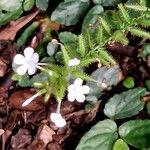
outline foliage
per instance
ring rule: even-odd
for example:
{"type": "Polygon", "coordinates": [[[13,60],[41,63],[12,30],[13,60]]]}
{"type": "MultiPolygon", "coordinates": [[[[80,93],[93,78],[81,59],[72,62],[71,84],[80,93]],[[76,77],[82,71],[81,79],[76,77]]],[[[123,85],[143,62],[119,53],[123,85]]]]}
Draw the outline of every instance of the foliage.
{"type": "Polygon", "coordinates": [[[113,97],[109,99],[105,106],[104,111],[105,115],[113,119],[121,119],[133,116],[137,114],[143,109],[144,105],[144,104],[140,99],[140,97],[145,95],[146,90],[143,88],[135,88],[122,93],[118,95],[119,94],[114,95],[113,97]]]}
{"type": "Polygon", "coordinates": [[[129,121],[125,123],[119,127],[119,133],[121,137],[122,138],[129,144],[139,149],[145,149],[150,148],[149,138],[150,136],[150,130],[149,125],[150,127],[150,120],[132,120],[130,121],[129,121]]]}
{"type": "Polygon", "coordinates": [[[96,70],[91,74],[91,78],[95,80],[96,81],[98,82],[96,82],[88,81],[86,85],[88,85],[90,87],[90,91],[89,95],[90,95],[94,96],[99,97],[101,96],[103,91],[107,89],[109,90],[113,87],[111,86],[115,86],[120,80],[119,81],[119,76],[120,70],[118,65],[116,65],[110,68],[104,67],[99,68],[96,70]]]}
{"type": "Polygon", "coordinates": [[[126,77],[124,81],[123,80],[123,85],[127,88],[133,88],[135,85],[134,78],[132,77],[126,77]]]}
{"type": "Polygon", "coordinates": [[[51,20],[53,21],[57,21],[61,23],[61,24],[68,25],[73,25],[77,23],[81,18],[84,14],[88,8],[89,6],[89,0],[73,0],[71,1],[65,1],[60,3],[59,5],[52,14],[51,16],[51,20]]]}
{"type": "Polygon", "coordinates": [[[88,131],[82,138],[79,144],[76,149],[77,150],[85,150],[83,149],[90,150],[100,149],[107,150],[112,150],[113,145],[118,136],[117,131],[117,126],[115,122],[111,120],[107,119],[103,121],[101,121],[99,122],[88,131]]]}
{"type": "Polygon", "coordinates": [[[127,144],[121,139],[118,139],[115,143],[113,147],[113,150],[129,150],[129,148],[127,144]]]}

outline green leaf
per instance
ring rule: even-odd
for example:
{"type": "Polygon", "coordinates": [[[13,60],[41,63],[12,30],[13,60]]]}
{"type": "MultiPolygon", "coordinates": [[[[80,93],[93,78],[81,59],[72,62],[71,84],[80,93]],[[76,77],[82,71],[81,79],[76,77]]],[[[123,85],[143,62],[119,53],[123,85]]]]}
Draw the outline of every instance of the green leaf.
{"type": "Polygon", "coordinates": [[[31,85],[31,83],[28,75],[26,74],[22,76],[21,75],[18,81],[18,84],[22,87],[27,87],[31,85]]]}
{"type": "Polygon", "coordinates": [[[122,139],[127,143],[139,149],[145,149],[150,148],[150,141],[149,143],[150,136],[150,120],[133,120],[129,121],[125,123],[119,127],[119,133],[122,139]]]}
{"type": "Polygon", "coordinates": [[[146,44],[145,43],[143,50],[140,54],[140,55],[144,61],[145,61],[148,55],[150,55],[150,43],[146,44]]]}
{"type": "Polygon", "coordinates": [[[89,10],[89,11],[84,19],[83,26],[83,28],[89,27],[89,24],[95,24],[97,22],[99,14],[100,15],[103,11],[104,13],[104,10],[102,6],[101,5],[97,5],[95,6],[89,10]]]}
{"type": "Polygon", "coordinates": [[[77,35],[74,34],[70,32],[61,32],[59,35],[59,37],[60,41],[64,44],[71,44],[75,42],[77,42],[77,35]]]}
{"type": "Polygon", "coordinates": [[[150,80],[146,80],[145,83],[146,88],[149,90],[150,90],[150,80]]]}
{"type": "Polygon", "coordinates": [[[30,80],[31,83],[33,84],[37,82],[38,84],[39,82],[42,83],[48,82],[50,77],[47,73],[41,72],[41,73],[34,75],[30,80]]]}
{"type": "Polygon", "coordinates": [[[103,121],[101,121],[99,122],[88,131],[81,139],[76,149],[77,150],[112,150],[113,144],[117,138],[118,137],[117,130],[117,126],[115,122],[111,120],[107,119],[103,121]]]}
{"type": "Polygon", "coordinates": [[[140,97],[145,95],[146,89],[144,88],[134,88],[136,89],[129,90],[125,92],[120,93],[122,94],[117,94],[113,96],[113,97],[109,99],[105,106],[104,111],[105,115],[109,117],[110,118],[117,119],[121,119],[133,116],[137,114],[142,110],[144,106],[144,101],[143,103],[140,99],[140,97]]]}
{"type": "Polygon", "coordinates": [[[25,0],[23,3],[23,7],[25,11],[27,11],[31,10],[34,5],[35,1],[36,0],[25,0]]]}
{"type": "Polygon", "coordinates": [[[0,25],[3,25],[9,22],[18,18],[22,13],[23,12],[22,7],[22,0],[0,0],[0,25]]]}
{"type": "Polygon", "coordinates": [[[126,77],[124,81],[123,80],[123,85],[127,88],[133,88],[135,85],[134,78],[132,77],[126,77]]]}
{"type": "Polygon", "coordinates": [[[120,81],[119,77],[120,71],[119,66],[115,65],[114,67],[107,69],[109,68],[103,67],[102,67],[96,70],[91,74],[91,78],[97,81],[97,82],[88,81],[87,84],[90,88],[90,92],[89,95],[96,96],[96,97],[100,97],[102,93],[102,90],[103,92],[106,88],[109,89],[110,89],[120,81]],[[102,83],[105,83],[107,87],[105,88],[102,83]]]}
{"type": "Polygon", "coordinates": [[[14,11],[21,7],[22,5],[22,0],[0,0],[0,10],[10,11],[14,11]]]}
{"type": "Polygon", "coordinates": [[[47,54],[50,56],[52,56],[56,53],[58,45],[56,44],[51,43],[53,42],[49,42],[47,46],[47,54]]]}
{"type": "Polygon", "coordinates": [[[129,150],[129,148],[127,144],[121,139],[118,139],[115,143],[113,149],[114,150],[129,150]]]}
{"type": "Polygon", "coordinates": [[[49,0],[36,0],[36,7],[39,8],[39,9],[44,11],[47,10],[48,6],[49,0]]]}
{"type": "Polygon", "coordinates": [[[73,25],[77,23],[84,15],[89,6],[89,0],[71,0],[73,1],[69,1],[61,2],[52,14],[51,16],[51,20],[54,21],[56,21],[62,24],[67,25],[73,25]]]}
{"type": "Polygon", "coordinates": [[[124,0],[94,0],[92,1],[96,4],[101,4],[103,6],[114,6],[123,1],[124,0]]]}
{"type": "Polygon", "coordinates": [[[30,37],[34,34],[36,29],[38,28],[39,24],[39,22],[33,22],[32,24],[25,29],[17,40],[17,46],[20,47],[26,44],[26,43],[30,37]]]}

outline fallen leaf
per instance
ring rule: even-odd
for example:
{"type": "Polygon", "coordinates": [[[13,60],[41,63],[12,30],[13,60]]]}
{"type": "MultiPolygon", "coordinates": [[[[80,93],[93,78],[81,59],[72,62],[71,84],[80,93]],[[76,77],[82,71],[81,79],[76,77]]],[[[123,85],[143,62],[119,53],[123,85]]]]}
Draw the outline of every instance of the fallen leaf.
{"type": "Polygon", "coordinates": [[[24,16],[13,22],[12,22],[3,29],[0,31],[0,40],[14,40],[15,37],[18,31],[33,19],[39,12],[40,11],[36,11],[26,16],[24,16]]]}
{"type": "Polygon", "coordinates": [[[42,97],[40,96],[34,99],[31,103],[24,107],[22,107],[23,102],[27,99],[34,95],[35,93],[36,92],[30,89],[27,90],[24,90],[16,91],[11,95],[9,99],[8,98],[9,103],[8,105],[12,108],[18,109],[21,110],[32,111],[36,111],[40,109],[44,108],[44,101],[42,97]]]}
{"type": "Polygon", "coordinates": [[[45,124],[43,125],[41,125],[38,129],[37,136],[36,134],[35,140],[42,139],[40,140],[44,140],[43,141],[45,145],[45,146],[50,142],[52,142],[53,138],[52,137],[55,133],[50,127],[45,124]]]}
{"type": "Polygon", "coordinates": [[[12,148],[16,149],[20,149],[24,148],[31,143],[32,138],[28,130],[24,129],[20,129],[16,135],[12,136],[11,143],[12,148]]]}

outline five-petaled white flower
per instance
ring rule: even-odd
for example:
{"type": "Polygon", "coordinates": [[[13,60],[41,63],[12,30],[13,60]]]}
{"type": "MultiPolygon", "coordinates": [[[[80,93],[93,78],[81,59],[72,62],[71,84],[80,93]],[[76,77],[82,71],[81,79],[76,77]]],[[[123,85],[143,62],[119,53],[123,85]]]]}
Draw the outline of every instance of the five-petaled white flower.
{"type": "Polygon", "coordinates": [[[18,65],[20,65],[15,71],[20,75],[24,75],[27,71],[29,75],[33,75],[36,71],[38,64],[39,59],[39,55],[36,53],[34,53],[34,49],[30,47],[26,47],[28,48],[25,48],[24,52],[24,56],[20,54],[18,54],[14,57],[14,61],[13,62],[18,65]]]}
{"type": "Polygon", "coordinates": [[[52,123],[53,121],[55,125],[60,128],[65,126],[66,125],[66,121],[62,116],[61,114],[56,112],[57,113],[51,113],[50,117],[52,121],[52,123]]]}
{"type": "Polygon", "coordinates": [[[74,101],[75,99],[79,102],[84,102],[85,100],[85,95],[83,94],[88,94],[90,90],[89,86],[83,85],[81,84],[83,84],[83,80],[79,78],[77,78],[74,82],[74,84],[69,85],[68,88],[68,100],[70,101],[74,101]]]}
{"type": "Polygon", "coordinates": [[[80,64],[80,60],[76,58],[69,60],[68,65],[69,67],[76,66],[80,64]]]}

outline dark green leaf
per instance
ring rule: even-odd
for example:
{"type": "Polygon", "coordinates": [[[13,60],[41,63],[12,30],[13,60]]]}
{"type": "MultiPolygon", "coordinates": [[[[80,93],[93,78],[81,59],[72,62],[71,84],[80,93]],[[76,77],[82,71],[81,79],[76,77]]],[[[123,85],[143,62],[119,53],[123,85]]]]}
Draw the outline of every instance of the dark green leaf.
{"type": "Polygon", "coordinates": [[[47,46],[47,54],[50,56],[52,56],[56,53],[58,45],[54,44],[51,42],[49,42],[47,46]]]}
{"type": "Polygon", "coordinates": [[[59,35],[59,37],[60,41],[64,44],[71,44],[77,42],[77,35],[74,34],[70,32],[61,32],[59,35]]]}
{"type": "Polygon", "coordinates": [[[73,0],[71,1],[66,1],[59,4],[59,5],[52,14],[51,19],[52,21],[56,21],[62,24],[67,25],[73,25],[75,24],[82,18],[89,6],[89,0],[73,0]]]}
{"type": "Polygon", "coordinates": [[[129,150],[129,148],[127,144],[121,139],[118,139],[115,143],[113,147],[113,150],[129,150]]]}
{"type": "Polygon", "coordinates": [[[149,54],[150,56],[150,43],[146,44],[145,43],[143,50],[140,54],[140,56],[143,58],[144,62],[149,54]]]}
{"type": "Polygon", "coordinates": [[[28,75],[26,74],[22,76],[21,75],[18,81],[18,84],[22,87],[27,87],[31,85],[31,83],[28,75]]]}
{"type": "Polygon", "coordinates": [[[114,67],[108,69],[107,67],[102,67],[98,69],[91,74],[91,78],[97,81],[97,84],[96,82],[88,81],[87,84],[90,88],[90,93],[88,94],[94,96],[98,97],[101,96],[103,90],[107,89],[111,89],[113,85],[116,85],[120,80],[119,76],[120,72],[119,66],[115,65],[114,67]],[[104,88],[104,83],[107,86],[105,87],[104,88]]]}
{"type": "Polygon", "coordinates": [[[134,88],[136,89],[129,90],[120,94],[117,94],[115,95],[111,98],[109,100],[106,104],[104,110],[105,115],[111,118],[117,119],[121,119],[133,116],[137,114],[142,110],[144,106],[144,101],[143,103],[140,99],[140,97],[145,95],[146,89],[144,88],[134,88]]]}
{"type": "Polygon", "coordinates": [[[97,5],[95,6],[89,10],[89,11],[84,19],[83,26],[83,28],[89,27],[89,24],[95,24],[98,19],[98,17],[104,10],[102,6],[101,5],[97,5]]]}
{"type": "Polygon", "coordinates": [[[113,144],[114,143],[118,136],[117,131],[117,126],[115,122],[111,120],[107,119],[103,121],[101,121],[99,122],[88,131],[81,139],[78,146],[77,146],[76,150],[112,150],[113,144]]]}
{"type": "Polygon", "coordinates": [[[149,143],[150,135],[150,120],[131,120],[133,121],[129,121],[125,123],[119,127],[119,133],[121,137],[124,141],[133,146],[139,149],[145,149],[150,148],[150,141],[149,143]]]}
{"type": "Polygon", "coordinates": [[[36,7],[40,9],[40,10],[44,10],[44,11],[48,8],[48,4],[49,0],[36,0],[36,7]]]}

